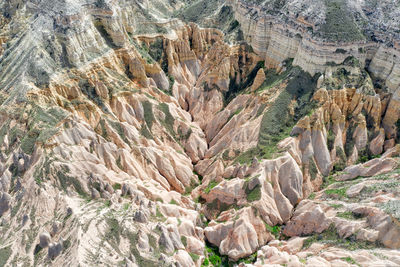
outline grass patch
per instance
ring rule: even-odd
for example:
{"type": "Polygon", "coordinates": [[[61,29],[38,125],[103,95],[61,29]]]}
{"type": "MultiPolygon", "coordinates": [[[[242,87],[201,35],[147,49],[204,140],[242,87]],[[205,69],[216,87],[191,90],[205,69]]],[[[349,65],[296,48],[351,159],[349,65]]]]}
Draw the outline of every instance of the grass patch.
{"type": "Polygon", "coordinates": [[[120,183],[116,183],[112,185],[113,189],[116,190],[120,190],[122,186],[121,185],[120,183]]]}
{"type": "Polygon", "coordinates": [[[86,192],[83,188],[80,182],[77,178],[66,175],[70,172],[69,167],[65,165],[61,167],[61,170],[57,171],[56,176],[57,176],[62,189],[63,189],[66,193],[69,186],[73,186],[76,192],[83,198],[88,198],[88,194],[86,192]]]}
{"type": "Polygon", "coordinates": [[[172,199],[169,204],[178,205],[178,203],[173,199],[172,199]]]}
{"type": "Polygon", "coordinates": [[[113,121],[109,121],[110,124],[118,134],[123,141],[128,144],[130,143],[128,139],[127,139],[122,126],[121,127],[121,123],[113,121]]]}
{"type": "Polygon", "coordinates": [[[175,119],[170,112],[168,104],[164,103],[160,103],[158,107],[164,114],[165,116],[165,118],[161,123],[167,130],[171,136],[175,139],[176,139],[176,134],[174,130],[174,125],[175,119]]]}
{"type": "Polygon", "coordinates": [[[359,265],[353,258],[349,257],[345,257],[340,259],[343,260],[349,263],[350,264],[359,265]]]}
{"type": "MultiPolygon", "coordinates": [[[[346,0],[325,0],[326,10],[326,17],[325,24],[322,25],[318,33],[324,38],[330,41],[339,42],[364,40],[365,38],[361,32],[360,28],[356,23],[353,14],[349,10],[346,0]]],[[[340,53],[344,51],[338,49],[340,53]]]]}
{"type": "Polygon", "coordinates": [[[329,204],[329,206],[335,209],[339,209],[339,208],[343,207],[343,204],[329,204]]]}
{"type": "Polygon", "coordinates": [[[187,237],[185,236],[181,236],[181,241],[185,248],[186,246],[187,248],[187,237]]]}
{"type": "Polygon", "coordinates": [[[258,184],[252,189],[249,188],[250,181],[246,181],[243,186],[243,188],[246,194],[246,198],[248,202],[251,202],[256,201],[261,199],[261,185],[258,184]]]}
{"type": "Polygon", "coordinates": [[[262,120],[259,135],[259,140],[256,147],[247,151],[236,158],[235,162],[244,163],[250,163],[254,157],[266,159],[270,159],[280,152],[276,147],[279,142],[290,135],[293,127],[299,119],[309,114],[315,108],[316,103],[312,101],[312,96],[316,88],[316,83],[319,75],[312,77],[307,73],[303,71],[298,67],[292,67],[291,60],[286,60],[286,71],[282,74],[270,76],[265,83],[264,87],[272,86],[276,83],[287,81],[287,87],[279,95],[275,101],[264,114],[262,120]],[[294,116],[291,115],[289,107],[292,105],[294,109],[294,116]]]}
{"type": "Polygon", "coordinates": [[[148,101],[143,101],[142,104],[144,111],[144,119],[149,130],[151,133],[152,126],[155,119],[153,112],[153,105],[148,101]]]}
{"type": "Polygon", "coordinates": [[[393,217],[397,219],[398,220],[400,220],[400,200],[393,200],[385,203],[381,206],[384,211],[389,214],[393,217]]]}
{"type": "Polygon", "coordinates": [[[346,168],[346,164],[347,158],[345,153],[341,147],[337,146],[336,149],[336,155],[338,159],[337,160],[334,164],[333,169],[334,172],[336,172],[344,170],[346,168]]]}
{"type": "Polygon", "coordinates": [[[12,252],[11,247],[12,246],[8,246],[8,247],[1,248],[0,251],[0,266],[6,266],[6,264],[12,252]]]}
{"type": "Polygon", "coordinates": [[[6,266],[6,264],[11,255],[11,246],[7,246],[9,247],[1,248],[0,251],[0,266],[3,267],[1,266],[6,266]]]}
{"type": "Polygon", "coordinates": [[[200,256],[191,252],[189,252],[189,254],[191,257],[194,263],[195,262],[196,263],[200,257],[200,256]]]}
{"type": "Polygon", "coordinates": [[[346,212],[340,212],[336,214],[336,216],[342,218],[350,220],[356,220],[361,218],[357,216],[353,213],[349,211],[344,211],[346,212]]]}
{"type": "Polygon", "coordinates": [[[347,188],[338,188],[336,189],[327,189],[323,192],[328,196],[338,196],[339,198],[346,197],[346,192],[347,188]]]}
{"type": "Polygon", "coordinates": [[[265,224],[267,231],[274,235],[276,239],[279,239],[281,235],[281,226],[277,225],[273,226],[271,226],[267,224],[265,224]]]}
{"type": "Polygon", "coordinates": [[[219,184],[219,183],[215,181],[211,181],[205,189],[204,192],[208,194],[211,190],[219,184]]]}
{"type": "Polygon", "coordinates": [[[344,239],[337,234],[337,230],[334,224],[332,223],[327,230],[320,234],[315,234],[306,239],[303,244],[303,249],[309,248],[313,243],[317,242],[330,245],[352,251],[360,249],[371,249],[381,247],[378,243],[373,243],[365,241],[357,241],[354,235],[348,238],[344,239]]]}
{"type": "MultiPolygon", "coordinates": [[[[147,259],[142,256],[141,255],[136,246],[138,242],[138,235],[132,232],[127,232],[126,235],[129,241],[130,245],[130,252],[133,256],[135,259],[138,266],[159,266],[159,265],[158,261],[147,259]]],[[[158,258],[160,253],[160,249],[155,246],[150,246],[156,249],[155,250],[154,253],[157,255],[154,255],[158,258]]],[[[151,240],[155,241],[154,240],[149,238],[149,243],[151,240]]]]}
{"type": "Polygon", "coordinates": [[[311,158],[309,162],[309,170],[310,176],[312,181],[316,179],[318,174],[318,169],[313,158],[311,158]]]}
{"type": "Polygon", "coordinates": [[[257,259],[257,252],[254,253],[246,258],[242,259],[239,260],[238,263],[251,264],[255,263],[257,259]]]}
{"type": "Polygon", "coordinates": [[[143,123],[141,128],[140,131],[141,135],[148,139],[154,139],[153,135],[152,134],[149,129],[145,123],[143,123]]]}
{"type": "Polygon", "coordinates": [[[122,230],[117,219],[109,217],[110,218],[106,218],[106,222],[108,226],[107,232],[105,233],[105,237],[108,242],[114,242],[118,245],[120,242],[122,230]]]}

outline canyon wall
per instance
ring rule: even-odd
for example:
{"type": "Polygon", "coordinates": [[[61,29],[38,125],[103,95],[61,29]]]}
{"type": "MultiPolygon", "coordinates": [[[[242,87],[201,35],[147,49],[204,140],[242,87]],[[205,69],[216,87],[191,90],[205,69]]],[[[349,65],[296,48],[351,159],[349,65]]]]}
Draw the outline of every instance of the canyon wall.
{"type": "Polygon", "coordinates": [[[251,44],[255,52],[265,58],[267,67],[278,67],[286,58],[294,58],[294,64],[300,67],[313,75],[318,72],[323,73],[329,65],[338,64],[342,63],[347,57],[352,56],[358,59],[377,78],[384,80],[388,90],[392,93],[399,89],[400,83],[400,51],[399,46],[389,47],[382,43],[365,41],[340,44],[326,42],[315,39],[309,32],[315,26],[301,17],[292,17],[289,15],[284,18],[268,14],[260,7],[249,4],[242,0],[229,0],[228,3],[234,10],[236,20],[240,23],[246,41],[251,44]]]}

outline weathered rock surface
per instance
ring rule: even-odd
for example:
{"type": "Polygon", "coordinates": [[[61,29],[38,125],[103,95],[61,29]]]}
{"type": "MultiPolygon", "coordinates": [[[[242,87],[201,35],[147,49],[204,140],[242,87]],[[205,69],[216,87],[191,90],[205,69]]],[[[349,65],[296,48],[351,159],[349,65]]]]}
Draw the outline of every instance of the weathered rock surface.
{"type": "MultiPolygon", "coordinates": [[[[239,1],[228,1],[233,9],[215,3],[216,13],[234,11],[227,24],[243,35],[256,53],[240,40],[228,45],[222,30],[205,28],[170,17],[181,9],[190,10],[187,1],[97,1],[93,3],[74,1],[0,1],[0,126],[0,235],[5,244],[0,248],[6,265],[96,266],[100,265],[153,266],[166,264],[173,266],[200,266],[211,254],[206,247],[206,241],[218,247],[219,253],[235,261],[258,252],[256,264],[325,265],[345,266],[347,256],[360,263],[399,264],[395,250],[400,247],[398,222],[391,208],[397,197],[395,172],[389,184],[368,180],[370,175],[383,175],[397,170],[399,153],[398,140],[399,99],[398,95],[399,71],[394,56],[398,54],[398,46],[368,42],[343,45],[346,51],[337,51],[337,45],[313,40],[299,27],[279,26],[263,15],[264,9],[239,1]],[[322,235],[333,226],[339,238],[383,244],[394,256],[384,260],[318,244],[304,249],[308,237],[299,235],[322,235]],[[285,114],[281,113],[266,127],[265,118],[280,96],[289,93],[286,129],[279,129],[271,146],[260,146],[264,131],[285,114]],[[304,102],[301,93],[316,84],[316,91],[310,93],[316,103],[302,119],[296,112],[313,103],[304,102]],[[344,170],[334,178],[336,183],[351,183],[359,176],[366,177],[365,183],[347,184],[344,188],[334,184],[325,189],[329,173],[344,170]],[[322,72],[318,80],[303,72],[289,64],[280,64],[288,57],[294,58],[294,64],[311,73],[322,72]],[[329,202],[358,198],[366,202],[354,203],[329,202]],[[368,160],[385,152],[384,156],[354,166],[358,160],[368,160]],[[277,241],[281,233],[293,237],[288,241],[277,241]],[[370,76],[364,69],[365,60],[369,61],[370,76]],[[360,220],[348,219],[350,213],[360,220]]],[[[308,24],[302,15],[296,22],[308,24]]]]}

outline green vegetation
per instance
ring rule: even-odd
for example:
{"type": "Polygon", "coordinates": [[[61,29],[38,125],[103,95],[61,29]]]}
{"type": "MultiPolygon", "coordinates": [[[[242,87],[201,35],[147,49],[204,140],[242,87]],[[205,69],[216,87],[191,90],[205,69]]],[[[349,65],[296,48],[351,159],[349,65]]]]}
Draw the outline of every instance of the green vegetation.
{"type": "Polygon", "coordinates": [[[11,247],[9,246],[7,247],[1,248],[0,251],[0,266],[6,266],[6,264],[12,252],[11,247]]]}
{"type": "Polygon", "coordinates": [[[83,198],[87,198],[88,196],[78,179],[74,177],[70,176],[67,175],[70,171],[68,167],[68,166],[65,165],[61,167],[61,170],[57,171],[56,176],[57,176],[62,189],[63,189],[66,193],[69,186],[73,186],[76,192],[83,198]]]}
{"type": "Polygon", "coordinates": [[[327,195],[331,197],[333,196],[337,196],[339,198],[345,198],[346,196],[346,192],[347,188],[339,188],[335,189],[327,189],[323,192],[327,195]]]}
{"type": "Polygon", "coordinates": [[[102,99],[97,93],[94,85],[90,84],[88,80],[84,79],[80,79],[78,86],[79,86],[83,94],[86,95],[87,98],[93,102],[98,106],[99,106],[104,113],[110,113],[108,109],[105,105],[103,100],[102,99]]]}
{"type": "MultiPolygon", "coordinates": [[[[130,245],[130,252],[134,257],[138,266],[157,266],[159,265],[157,261],[144,258],[140,253],[137,248],[138,238],[139,238],[137,234],[129,231],[123,235],[128,238],[130,245]]],[[[160,253],[160,249],[157,249],[157,247],[155,244],[154,238],[150,235],[149,238],[150,247],[155,248],[154,254],[156,254],[154,256],[158,258],[160,253]]]]}
{"type": "Polygon", "coordinates": [[[353,139],[353,135],[356,128],[355,123],[354,121],[351,121],[347,129],[346,136],[346,141],[344,145],[344,151],[347,157],[351,156],[355,144],[353,139]]]}
{"type": "Polygon", "coordinates": [[[286,71],[276,76],[270,76],[266,81],[263,88],[282,82],[283,80],[287,80],[287,86],[280,94],[268,110],[263,116],[259,134],[259,141],[256,147],[241,154],[235,161],[241,163],[249,163],[254,157],[267,159],[282,151],[278,151],[276,147],[277,143],[289,136],[293,127],[299,119],[311,113],[316,104],[312,100],[312,96],[316,88],[316,83],[319,75],[312,77],[307,73],[296,67],[292,67],[291,60],[285,61],[286,71]],[[292,105],[294,109],[294,116],[290,115],[290,108],[292,105]],[[293,100],[296,100],[293,106],[293,100]]]}
{"type": "Polygon", "coordinates": [[[256,252],[252,254],[246,258],[241,259],[236,263],[239,263],[252,264],[256,262],[257,258],[257,252],[256,252]]]}
{"type": "Polygon", "coordinates": [[[210,181],[210,182],[206,188],[205,188],[204,192],[208,194],[211,190],[219,184],[218,182],[214,181],[210,181]]]}
{"type": "Polygon", "coordinates": [[[249,187],[250,181],[246,181],[243,186],[243,188],[246,194],[247,201],[250,202],[256,201],[261,199],[261,185],[259,184],[255,185],[254,188],[250,189],[249,187]]]}
{"type": "Polygon", "coordinates": [[[271,226],[267,224],[265,224],[267,231],[274,235],[276,239],[279,239],[281,235],[281,226],[277,225],[273,226],[271,226]]]}
{"type": "Polygon", "coordinates": [[[45,109],[34,104],[32,108],[28,113],[30,121],[27,127],[28,132],[24,135],[22,131],[15,126],[10,132],[9,138],[9,142],[11,146],[18,140],[22,138],[21,143],[21,149],[27,154],[32,154],[34,150],[35,142],[45,143],[48,139],[55,135],[58,131],[57,125],[68,116],[62,109],[54,107],[47,109],[45,109]]]}
{"type": "Polygon", "coordinates": [[[187,248],[187,237],[185,236],[181,236],[181,241],[185,248],[186,246],[187,248]]]}
{"type": "Polygon", "coordinates": [[[258,117],[263,114],[263,113],[265,110],[267,106],[267,105],[268,104],[265,103],[261,104],[257,111],[257,113],[256,117],[258,117]]]}
{"type": "MultiPolygon", "coordinates": [[[[187,22],[194,22],[199,24],[203,22],[203,19],[207,16],[211,16],[209,15],[214,14],[218,7],[219,7],[218,0],[194,0],[196,1],[191,1],[191,3],[186,5],[177,15],[178,17],[187,22]]],[[[224,18],[218,18],[221,20],[224,18]]]]}
{"type": "Polygon", "coordinates": [[[109,121],[109,123],[115,130],[123,141],[128,144],[130,143],[128,139],[127,139],[125,134],[124,131],[123,127],[122,127],[120,122],[113,121],[109,121]]]}
{"type": "Polygon", "coordinates": [[[175,199],[172,199],[169,204],[178,205],[179,205],[175,199]]]}
{"type": "Polygon", "coordinates": [[[148,48],[145,44],[143,45],[137,44],[139,43],[134,42],[134,45],[136,49],[144,60],[146,60],[147,65],[148,64],[151,64],[156,63],[150,54],[149,46],[148,48]]]}
{"type": "Polygon", "coordinates": [[[358,265],[359,265],[353,258],[349,257],[343,257],[345,258],[340,258],[343,260],[351,264],[358,265]]]}
{"type": "Polygon", "coordinates": [[[322,187],[320,188],[325,188],[332,184],[336,182],[336,179],[335,181],[334,176],[330,175],[331,176],[324,177],[322,187]]]}
{"type": "Polygon", "coordinates": [[[347,158],[346,160],[346,155],[341,147],[337,146],[336,149],[336,155],[338,159],[337,160],[334,164],[333,169],[334,172],[336,172],[344,170],[346,168],[346,164],[347,158]]]}
{"type": "Polygon", "coordinates": [[[339,208],[343,207],[343,204],[330,204],[328,205],[335,209],[339,209],[339,208]]]}
{"type": "Polygon", "coordinates": [[[163,52],[163,41],[161,38],[157,38],[153,43],[151,43],[147,52],[148,52],[149,56],[157,62],[160,62],[161,58],[162,60],[163,52]]]}
{"type": "MultiPolygon", "coordinates": [[[[361,32],[359,27],[356,23],[353,15],[350,11],[345,0],[325,0],[326,10],[326,19],[325,24],[322,25],[319,33],[323,36],[322,37],[330,41],[336,42],[353,41],[364,40],[365,38],[361,32]]],[[[338,52],[341,53],[342,51],[338,52]]]]}
{"type": "Polygon", "coordinates": [[[106,218],[106,222],[108,226],[108,228],[105,234],[105,237],[108,242],[114,242],[118,245],[120,242],[122,230],[117,219],[110,217],[111,218],[106,218]]]}
{"type": "Polygon", "coordinates": [[[355,214],[350,211],[346,211],[344,212],[339,212],[335,215],[338,217],[350,220],[355,220],[360,219],[360,217],[355,215],[355,214]]]}
{"type": "Polygon", "coordinates": [[[191,257],[193,261],[193,262],[197,262],[200,257],[200,256],[191,252],[189,252],[189,254],[191,257]]]}
{"type": "Polygon", "coordinates": [[[144,118],[147,126],[150,131],[151,131],[153,123],[153,122],[155,119],[153,112],[153,108],[152,104],[148,101],[143,101],[142,104],[144,111],[144,118]]]}
{"type": "Polygon", "coordinates": [[[329,151],[331,151],[332,150],[334,146],[335,136],[333,131],[331,130],[333,129],[329,129],[327,133],[327,146],[329,151]]]}
{"type": "Polygon", "coordinates": [[[240,93],[242,92],[250,86],[252,85],[256,76],[258,71],[265,65],[264,61],[259,61],[254,69],[247,75],[246,80],[242,82],[239,84],[236,83],[236,75],[233,79],[231,78],[228,91],[224,93],[224,105],[227,106],[230,102],[232,100],[240,93]]]}
{"type": "Polygon", "coordinates": [[[149,130],[146,124],[144,122],[144,125],[143,123],[140,131],[141,135],[148,139],[154,139],[154,138],[152,134],[149,130]]]}
{"type": "MultiPolygon", "coordinates": [[[[216,217],[222,212],[230,209],[233,208],[237,209],[239,207],[235,204],[229,204],[220,201],[216,198],[215,200],[210,203],[206,203],[206,207],[212,216],[212,217],[216,217]]],[[[202,202],[200,199],[200,203],[202,202]]]]}
{"type": "Polygon", "coordinates": [[[202,267],[205,266],[228,266],[228,257],[226,256],[222,256],[219,254],[219,250],[218,247],[212,246],[210,244],[206,244],[206,257],[202,265],[202,267]]]}
{"type": "Polygon", "coordinates": [[[332,222],[327,230],[320,234],[315,234],[311,236],[305,240],[303,245],[303,249],[310,247],[313,243],[317,242],[331,245],[339,247],[348,250],[352,251],[360,249],[372,249],[381,246],[377,243],[374,243],[363,241],[356,240],[355,236],[351,236],[345,239],[341,237],[337,234],[337,230],[332,222]]]}
{"type": "Polygon", "coordinates": [[[347,52],[347,50],[339,48],[337,49],[336,49],[335,53],[346,54],[347,52]]]}
{"type": "MultiPolygon", "coordinates": [[[[364,163],[368,161],[376,158],[380,158],[381,157],[380,153],[379,155],[373,155],[368,148],[367,148],[360,150],[358,154],[359,154],[359,157],[356,163],[364,163]]],[[[368,147],[368,143],[367,146],[368,147]]]]}
{"type": "Polygon", "coordinates": [[[160,219],[161,220],[165,220],[166,219],[162,213],[160,211],[158,207],[156,209],[156,218],[160,219]]]}
{"type": "Polygon", "coordinates": [[[382,209],[387,213],[398,220],[400,220],[400,200],[392,200],[387,202],[382,205],[382,209]]]}
{"type": "Polygon", "coordinates": [[[313,158],[311,158],[309,162],[309,170],[310,176],[312,181],[316,179],[318,174],[318,169],[315,162],[313,158]]]}
{"type": "Polygon", "coordinates": [[[116,160],[116,164],[120,170],[124,171],[124,169],[121,162],[121,156],[119,156],[116,160]]]}
{"type": "MultiPolygon", "coordinates": [[[[108,46],[113,49],[117,48],[117,47],[114,43],[111,36],[108,33],[106,29],[100,19],[96,19],[94,23],[94,25],[99,33],[103,38],[108,46]]],[[[104,0],[97,0],[98,3],[101,3],[99,4],[95,4],[98,6],[103,6],[104,4],[104,0]]]]}
{"type": "Polygon", "coordinates": [[[110,140],[107,129],[105,124],[105,122],[106,124],[105,119],[100,119],[99,123],[96,128],[96,132],[98,132],[102,137],[108,141],[110,141],[110,140]]]}
{"type": "Polygon", "coordinates": [[[123,207],[123,211],[124,209],[125,211],[129,210],[129,209],[131,205],[130,203],[124,203],[123,207]]]}
{"type": "Polygon", "coordinates": [[[175,120],[173,116],[171,115],[168,104],[164,103],[160,103],[158,107],[164,114],[165,115],[165,119],[161,121],[161,123],[167,130],[171,136],[175,139],[176,139],[176,134],[174,130],[174,122],[175,120]]]}
{"type": "Polygon", "coordinates": [[[118,190],[121,189],[121,184],[120,183],[116,183],[112,185],[112,186],[114,190],[118,190]]]}

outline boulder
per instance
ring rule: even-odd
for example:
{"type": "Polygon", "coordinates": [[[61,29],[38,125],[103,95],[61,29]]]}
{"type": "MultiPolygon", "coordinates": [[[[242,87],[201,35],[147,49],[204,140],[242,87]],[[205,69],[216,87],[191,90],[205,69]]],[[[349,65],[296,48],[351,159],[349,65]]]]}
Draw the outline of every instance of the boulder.
{"type": "Polygon", "coordinates": [[[321,233],[327,229],[333,221],[326,216],[324,211],[321,206],[311,201],[307,200],[303,200],[298,206],[291,219],[286,225],[283,232],[286,236],[294,237],[295,236],[309,235],[315,233],[321,233]]]}
{"type": "Polygon", "coordinates": [[[39,243],[40,247],[45,248],[49,246],[51,239],[51,237],[49,233],[47,232],[42,232],[39,236],[39,243]]]}

